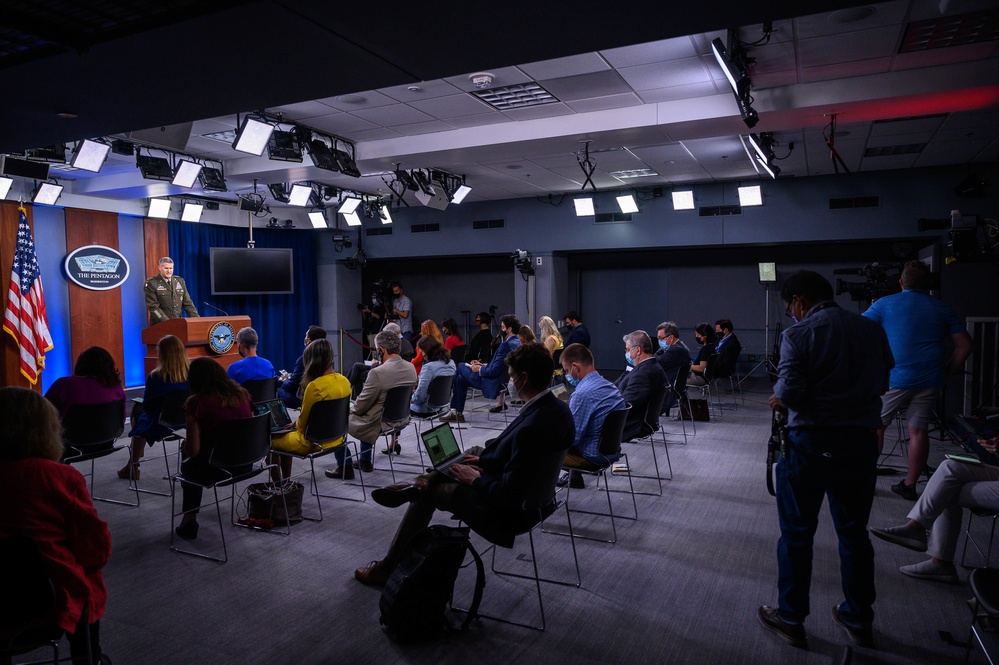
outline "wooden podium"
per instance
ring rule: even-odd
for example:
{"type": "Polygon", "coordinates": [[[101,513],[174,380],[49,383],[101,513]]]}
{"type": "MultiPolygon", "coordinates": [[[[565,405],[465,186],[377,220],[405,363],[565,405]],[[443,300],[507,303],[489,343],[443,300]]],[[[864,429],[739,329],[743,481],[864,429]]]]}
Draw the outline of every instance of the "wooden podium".
{"type": "Polygon", "coordinates": [[[251,325],[250,317],[241,315],[234,316],[181,318],[170,319],[142,330],[141,339],[146,346],[147,354],[144,359],[144,369],[146,377],[157,365],[156,345],[163,336],[173,335],[179,338],[185,346],[188,358],[211,357],[225,368],[240,359],[235,342],[226,354],[215,353],[209,345],[209,333],[213,326],[220,322],[228,322],[232,327],[234,332],[251,325]]]}

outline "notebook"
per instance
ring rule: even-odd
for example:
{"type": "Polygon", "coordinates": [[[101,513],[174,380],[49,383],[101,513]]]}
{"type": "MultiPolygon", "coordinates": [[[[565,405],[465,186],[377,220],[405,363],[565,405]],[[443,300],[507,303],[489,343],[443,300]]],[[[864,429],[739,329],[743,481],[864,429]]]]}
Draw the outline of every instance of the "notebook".
{"type": "Polygon", "coordinates": [[[294,426],[283,402],[279,399],[273,399],[254,404],[254,409],[255,415],[262,415],[269,412],[271,419],[271,433],[282,433],[292,430],[294,426]]]}
{"type": "Polygon", "coordinates": [[[449,470],[450,466],[456,463],[460,463],[465,459],[465,455],[460,449],[449,423],[442,423],[434,428],[421,432],[422,442],[434,469],[450,477],[454,477],[449,470]]]}

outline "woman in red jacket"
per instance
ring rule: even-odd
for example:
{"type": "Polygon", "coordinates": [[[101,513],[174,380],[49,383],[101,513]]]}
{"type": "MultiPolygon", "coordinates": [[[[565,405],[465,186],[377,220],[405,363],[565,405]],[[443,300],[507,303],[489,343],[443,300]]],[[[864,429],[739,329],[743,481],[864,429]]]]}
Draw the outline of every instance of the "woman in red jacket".
{"type": "Polygon", "coordinates": [[[7,387],[0,389],[0,420],[4,425],[0,430],[0,536],[27,536],[34,540],[46,562],[58,596],[56,610],[42,625],[57,625],[68,633],[72,657],[76,663],[86,661],[86,640],[88,628],[93,662],[110,665],[110,659],[102,654],[99,644],[99,621],[105,612],[107,592],[101,572],[111,554],[111,538],[106,522],[100,519],[91,500],[84,478],[73,466],[58,463],[63,451],[59,415],[55,407],[38,393],[24,388],[7,387]]]}

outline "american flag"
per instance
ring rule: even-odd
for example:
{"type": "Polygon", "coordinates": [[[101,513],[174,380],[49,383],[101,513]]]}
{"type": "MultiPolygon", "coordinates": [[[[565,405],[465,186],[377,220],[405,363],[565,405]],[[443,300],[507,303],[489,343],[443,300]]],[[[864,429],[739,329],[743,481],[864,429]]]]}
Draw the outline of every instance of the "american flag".
{"type": "Polygon", "coordinates": [[[24,208],[19,208],[19,221],[17,245],[15,251],[7,305],[3,329],[13,336],[19,347],[21,372],[33,386],[37,381],[39,371],[44,368],[45,352],[54,348],[48,325],[41,277],[30,227],[27,222],[24,208]]]}

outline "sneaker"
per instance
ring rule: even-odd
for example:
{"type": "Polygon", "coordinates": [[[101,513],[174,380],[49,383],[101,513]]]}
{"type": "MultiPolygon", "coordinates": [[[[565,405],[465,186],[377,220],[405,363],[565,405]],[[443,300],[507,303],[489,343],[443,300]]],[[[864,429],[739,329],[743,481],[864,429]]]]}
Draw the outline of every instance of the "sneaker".
{"type": "Polygon", "coordinates": [[[920,527],[910,527],[906,525],[881,528],[870,527],[870,532],[877,537],[881,539],[907,548],[919,552],[925,552],[927,548],[927,540],[926,531],[920,527]]]}
{"type": "Polygon", "coordinates": [[[807,637],[803,625],[788,623],[779,618],[777,609],[764,605],[758,608],[758,618],[762,626],[793,646],[800,648],[807,648],[807,637]]]}
{"type": "Polygon", "coordinates": [[[443,422],[449,422],[464,423],[465,421],[463,414],[458,412],[452,409],[447,415],[441,416],[439,420],[443,422]]]}
{"type": "Polygon", "coordinates": [[[897,484],[891,486],[891,491],[905,499],[912,501],[917,500],[917,494],[914,485],[907,485],[903,479],[897,484]]]}
{"type": "Polygon", "coordinates": [[[345,467],[337,467],[333,469],[326,469],[325,474],[327,477],[335,479],[352,480],[354,479],[354,472],[352,466],[347,466],[345,467]]]}
{"type": "Polygon", "coordinates": [[[919,579],[941,582],[951,584],[958,583],[958,578],[956,568],[953,563],[936,564],[933,559],[929,559],[923,562],[911,565],[901,566],[899,570],[905,575],[919,579]]]}
{"type": "Polygon", "coordinates": [[[846,631],[850,639],[856,646],[870,648],[874,647],[873,631],[871,626],[857,626],[847,623],[840,614],[838,606],[833,606],[832,611],[832,616],[835,623],[846,631]]]}

